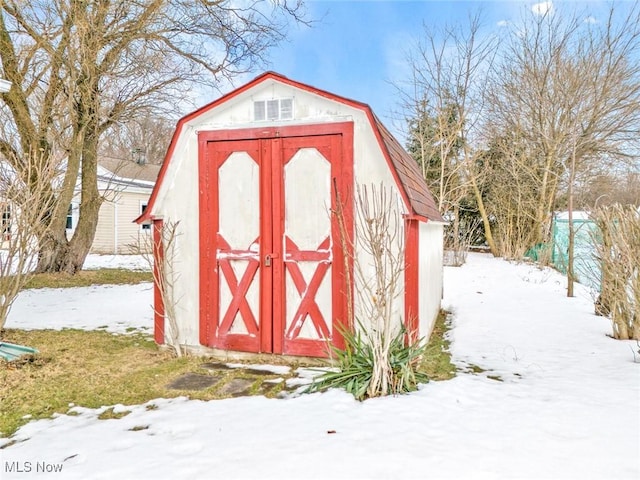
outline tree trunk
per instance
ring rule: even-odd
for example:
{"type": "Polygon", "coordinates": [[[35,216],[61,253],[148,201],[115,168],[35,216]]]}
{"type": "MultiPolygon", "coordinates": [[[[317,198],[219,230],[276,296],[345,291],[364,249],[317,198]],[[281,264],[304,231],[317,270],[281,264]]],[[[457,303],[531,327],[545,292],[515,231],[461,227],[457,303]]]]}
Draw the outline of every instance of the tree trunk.
{"type": "Polygon", "coordinates": [[[81,201],[78,225],[70,242],[68,251],[60,263],[60,271],[73,274],[80,270],[89,252],[94,239],[98,221],[99,211],[102,201],[97,185],[97,137],[86,141],[87,146],[83,155],[81,201]]]}
{"type": "MultiPolygon", "coordinates": [[[[87,130],[82,129],[78,138],[82,138],[81,173],[81,199],[78,223],[71,240],[66,239],[66,217],[71,198],[61,196],[62,201],[58,204],[51,220],[51,230],[47,238],[42,241],[38,264],[36,271],[42,273],[64,272],[70,274],[74,274],[81,269],[93,243],[98,221],[98,215],[102,200],[97,185],[97,167],[98,134],[84,132],[88,131],[96,132],[95,115],[89,108],[87,130]]],[[[75,158],[70,155],[68,168],[73,172],[79,170],[71,170],[75,158]]],[[[77,177],[72,175],[65,175],[65,181],[72,177],[74,182],[77,177]]],[[[73,189],[67,188],[63,192],[73,192],[73,189]]]]}
{"type": "Polygon", "coordinates": [[[567,280],[567,297],[574,297],[574,283],[575,279],[574,272],[574,258],[575,230],[573,222],[573,200],[574,190],[573,185],[575,181],[576,169],[576,158],[575,145],[574,148],[570,167],[568,189],[568,214],[569,228],[568,251],[567,280]]]}
{"type": "Polygon", "coordinates": [[[38,263],[36,269],[36,273],[44,273],[57,272],[62,270],[61,266],[64,259],[67,255],[69,250],[69,243],[63,230],[61,237],[59,229],[54,230],[53,228],[47,233],[44,238],[40,239],[40,248],[38,258],[38,263]]]}
{"type": "Polygon", "coordinates": [[[497,256],[499,255],[492,233],[491,227],[481,193],[474,178],[471,183],[475,198],[477,202],[478,210],[481,216],[483,224],[485,236],[485,239],[490,249],[491,255],[497,256]]]}
{"type": "Polygon", "coordinates": [[[569,184],[568,213],[569,228],[568,251],[567,280],[567,297],[574,297],[574,253],[575,231],[573,223],[573,191],[571,183],[569,184]]]}
{"type": "Polygon", "coordinates": [[[46,237],[42,240],[36,273],[47,273],[64,272],[70,274],[74,274],[81,269],[92,245],[96,230],[101,199],[96,186],[95,192],[86,192],[83,187],[82,203],[80,207],[81,211],[78,224],[71,240],[67,240],[65,224],[47,233],[46,237]]]}

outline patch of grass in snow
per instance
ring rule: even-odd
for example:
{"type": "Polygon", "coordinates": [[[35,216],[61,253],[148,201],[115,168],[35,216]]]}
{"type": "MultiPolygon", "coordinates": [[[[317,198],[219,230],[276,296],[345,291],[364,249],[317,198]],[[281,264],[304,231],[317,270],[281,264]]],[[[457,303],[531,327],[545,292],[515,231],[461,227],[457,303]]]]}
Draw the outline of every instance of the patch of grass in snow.
{"type": "Polygon", "coordinates": [[[129,431],[140,431],[145,430],[149,428],[149,425],[142,425],[138,426],[135,426],[129,429],[129,431]]]}
{"type": "Polygon", "coordinates": [[[425,354],[420,367],[420,371],[426,373],[430,380],[435,381],[452,379],[456,374],[456,367],[451,361],[451,355],[449,351],[450,342],[447,338],[447,333],[451,327],[448,317],[449,313],[443,310],[441,310],[436,320],[432,334],[427,345],[425,354]]]}
{"type": "Polygon", "coordinates": [[[102,420],[115,419],[119,419],[124,417],[130,413],[132,412],[128,410],[121,410],[117,412],[115,411],[114,407],[110,407],[103,412],[98,416],[98,419],[102,420]]]}
{"type": "MultiPolygon", "coordinates": [[[[469,373],[475,375],[479,375],[492,371],[487,369],[486,369],[475,364],[468,364],[460,369],[464,372],[469,373]]],[[[496,381],[502,382],[504,381],[502,377],[498,375],[494,374],[486,374],[486,378],[496,381]]],[[[520,374],[515,373],[514,376],[520,377],[520,374]]]]}
{"type": "Polygon", "coordinates": [[[469,364],[467,370],[469,373],[478,374],[486,372],[487,370],[475,364],[469,364]]]}
{"type": "MultiPolygon", "coordinates": [[[[31,420],[49,418],[55,413],[68,414],[71,406],[93,408],[114,405],[135,405],[144,404],[156,398],[169,398],[184,396],[194,399],[207,400],[230,397],[217,384],[200,391],[171,390],[165,387],[184,373],[210,374],[201,366],[206,359],[194,357],[175,358],[168,350],[159,348],[150,337],[141,334],[115,335],[104,331],[62,330],[38,330],[28,331],[8,329],[1,333],[4,341],[35,347],[41,353],[12,362],[0,361],[0,436],[11,436],[18,428],[31,420]]],[[[231,369],[223,372],[217,371],[211,374],[223,375],[225,381],[248,375],[241,369],[231,369]]],[[[271,397],[276,397],[284,387],[284,382],[267,391],[257,390],[257,386],[252,386],[252,392],[271,397]]],[[[100,417],[117,418],[111,408],[111,414],[105,413],[100,417]]],[[[274,373],[262,378],[283,377],[274,373]]],[[[153,404],[147,404],[147,410],[158,408],[153,404]]]]}
{"type": "Polygon", "coordinates": [[[153,282],[152,272],[131,270],[116,268],[105,268],[96,270],[85,270],[78,272],[74,275],[63,273],[47,273],[35,274],[30,278],[25,287],[26,289],[49,288],[61,288],[82,287],[94,285],[115,284],[136,284],[144,282],[153,282]]]}

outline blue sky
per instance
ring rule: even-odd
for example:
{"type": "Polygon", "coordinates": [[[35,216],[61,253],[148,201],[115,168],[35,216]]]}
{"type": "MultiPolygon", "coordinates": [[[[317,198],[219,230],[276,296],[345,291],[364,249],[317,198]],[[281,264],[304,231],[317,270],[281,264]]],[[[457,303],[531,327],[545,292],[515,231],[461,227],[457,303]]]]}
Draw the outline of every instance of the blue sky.
{"type": "MultiPolygon", "coordinates": [[[[329,1],[311,0],[306,3],[311,18],[320,20],[312,27],[294,27],[290,33],[290,40],[271,52],[271,69],[293,79],[370,105],[373,109],[394,132],[399,130],[392,119],[399,106],[392,83],[401,80],[406,68],[404,60],[407,51],[424,30],[424,24],[437,25],[464,23],[470,14],[482,10],[486,32],[500,28],[504,22],[517,21],[524,9],[539,8],[540,1],[509,0],[495,1],[464,1],[460,0],[438,1],[423,0],[419,1],[398,0],[358,1],[335,0],[329,1]]],[[[605,2],[557,0],[553,3],[555,8],[599,9],[607,6],[605,2]]]]}

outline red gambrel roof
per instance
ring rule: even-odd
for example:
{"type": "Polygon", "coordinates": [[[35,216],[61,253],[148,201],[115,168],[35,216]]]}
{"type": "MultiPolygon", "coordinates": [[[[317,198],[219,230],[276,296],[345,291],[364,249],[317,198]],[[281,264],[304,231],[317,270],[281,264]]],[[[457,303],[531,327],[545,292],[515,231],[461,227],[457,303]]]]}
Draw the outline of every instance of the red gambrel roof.
{"type": "Polygon", "coordinates": [[[383,154],[400,190],[406,206],[412,216],[424,221],[444,221],[415,160],[410,156],[395,138],[376,116],[367,104],[341,97],[305,84],[300,83],[274,72],[266,72],[243,86],[182,118],[178,123],[154,188],[145,211],[136,221],[140,223],[151,220],[154,205],[157,192],[161,186],[177,141],[185,123],[212,109],[267,80],[273,80],[350,106],[361,110],[365,112],[373,129],[383,154]]]}

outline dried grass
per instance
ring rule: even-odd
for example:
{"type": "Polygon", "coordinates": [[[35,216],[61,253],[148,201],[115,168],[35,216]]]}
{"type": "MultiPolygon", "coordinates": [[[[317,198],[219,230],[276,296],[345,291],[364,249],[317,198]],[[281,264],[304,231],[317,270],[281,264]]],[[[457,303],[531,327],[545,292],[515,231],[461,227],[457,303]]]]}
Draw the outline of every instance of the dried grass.
{"type": "MultiPolygon", "coordinates": [[[[39,350],[39,354],[10,362],[0,361],[0,436],[12,435],[15,430],[32,419],[48,418],[55,413],[67,413],[72,405],[94,408],[119,404],[128,405],[142,404],[156,398],[169,398],[186,395],[194,399],[208,400],[228,397],[215,386],[199,391],[172,390],[165,387],[182,374],[190,372],[206,373],[201,367],[204,358],[185,356],[177,359],[168,349],[160,349],[151,338],[141,334],[117,335],[102,331],[65,330],[60,331],[46,330],[25,331],[8,329],[3,332],[3,339],[9,342],[32,346],[39,350]]],[[[244,375],[242,369],[233,369],[225,372],[226,379],[244,375]]],[[[278,388],[264,394],[273,397],[278,394],[278,388]]]]}
{"type": "Polygon", "coordinates": [[[24,288],[28,289],[49,288],[63,288],[82,287],[103,284],[136,284],[144,282],[153,282],[153,277],[151,271],[144,271],[113,268],[104,268],[96,270],[86,270],[80,271],[73,275],[66,273],[42,273],[33,275],[28,281],[24,288]]]}

